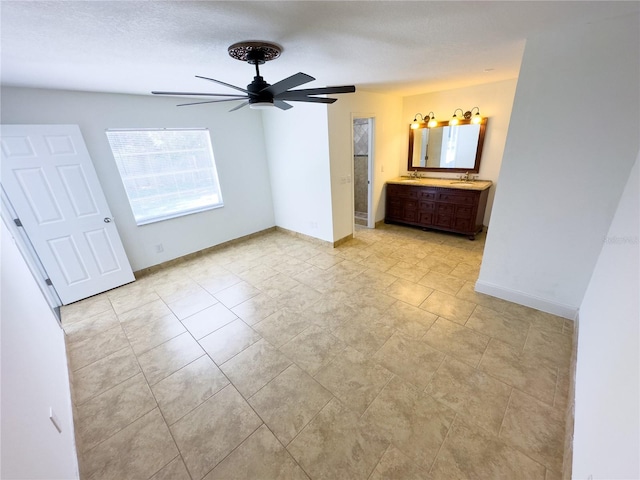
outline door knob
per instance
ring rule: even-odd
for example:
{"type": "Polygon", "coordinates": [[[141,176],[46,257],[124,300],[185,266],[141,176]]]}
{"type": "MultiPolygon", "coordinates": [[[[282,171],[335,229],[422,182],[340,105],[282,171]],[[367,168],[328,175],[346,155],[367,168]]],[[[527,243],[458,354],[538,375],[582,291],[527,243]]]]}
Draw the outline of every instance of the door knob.
{"type": "Polygon", "coordinates": [[[107,217],[105,217],[104,220],[105,223],[112,223],[110,222],[114,219],[107,217]]]}

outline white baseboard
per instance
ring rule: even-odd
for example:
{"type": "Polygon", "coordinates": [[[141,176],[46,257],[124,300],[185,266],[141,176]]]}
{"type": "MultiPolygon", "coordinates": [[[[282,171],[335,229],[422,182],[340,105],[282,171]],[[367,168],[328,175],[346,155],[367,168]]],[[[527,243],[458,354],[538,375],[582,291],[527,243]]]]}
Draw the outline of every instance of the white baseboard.
{"type": "Polygon", "coordinates": [[[488,283],[477,281],[474,288],[478,292],[539,310],[544,312],[553,314],[571,320],[575,320],[578,313],[578,307],[558,303],[524,293],[488,283]]]}

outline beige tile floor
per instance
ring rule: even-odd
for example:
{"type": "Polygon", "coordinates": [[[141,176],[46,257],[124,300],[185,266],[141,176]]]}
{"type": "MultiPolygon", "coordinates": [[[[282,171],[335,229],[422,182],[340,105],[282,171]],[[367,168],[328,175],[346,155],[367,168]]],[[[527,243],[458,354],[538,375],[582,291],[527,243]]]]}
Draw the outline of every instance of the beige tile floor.
{"type": "Polygon", "coordinates": [[[126,286],[63,308],[63,324],[66,331],[79,460],[82,479],[445,479],[561,479],[573,322],[474,292],[484,244],[483,234],[473,243],[462,237],[393,226],[373,230],[359,229],[354,239],[334,249],[278,232],[270,232],[156,272],[126,286]]]}

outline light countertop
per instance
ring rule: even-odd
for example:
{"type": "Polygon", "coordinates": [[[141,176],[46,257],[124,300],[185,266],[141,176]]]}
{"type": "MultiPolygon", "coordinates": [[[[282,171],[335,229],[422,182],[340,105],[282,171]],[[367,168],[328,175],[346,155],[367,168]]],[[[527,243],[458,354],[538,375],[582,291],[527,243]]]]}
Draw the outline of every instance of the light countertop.
{"type": "Polygon", "coordinates": [[[465,181],[447,178],[437,178],[427,177],[421,178],[397,177],[387,181],[390,184],[395,184],[421,186],[427,186],[445,188],[450,188],[468,190],[476,190],[481,191],[490,188],[493,183],[488,180],[481,180],[465,181]]]}

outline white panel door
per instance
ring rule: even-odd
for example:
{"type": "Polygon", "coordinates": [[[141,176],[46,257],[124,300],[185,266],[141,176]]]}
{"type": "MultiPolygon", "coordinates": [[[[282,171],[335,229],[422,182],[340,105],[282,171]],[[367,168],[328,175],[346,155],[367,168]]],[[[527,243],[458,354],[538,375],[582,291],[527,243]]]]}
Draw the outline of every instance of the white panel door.
{"type": "Polygon", "coordinates": [[[133,281],[134,277],[78,125],[1,125],[1,134],[2,184],[51,280],[63,304],[68,304],[133,281]]]}

